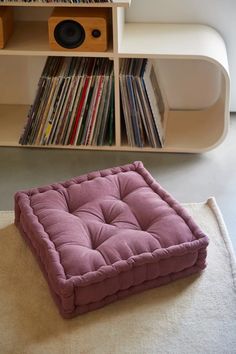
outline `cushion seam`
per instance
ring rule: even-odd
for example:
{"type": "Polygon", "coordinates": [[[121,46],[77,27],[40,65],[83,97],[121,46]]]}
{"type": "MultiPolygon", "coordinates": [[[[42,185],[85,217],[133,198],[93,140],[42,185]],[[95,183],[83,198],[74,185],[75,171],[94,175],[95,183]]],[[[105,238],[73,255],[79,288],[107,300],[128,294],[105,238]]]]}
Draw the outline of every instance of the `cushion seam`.
{"type": "MultiPolygon", "coordinates": [[[[33,208],[31,204],[31,200],[29,197],[29,205],[31,208],[34,215],[35,216],[37,217],[38,222],[42,227],[44,232],[47,236],[51,243],[53,244],[54,248],[58,255],[60,262],[59,262],[64,272],[65,277],[67,280],[67,274],[66,276],[65,270],[61,262],[61,259],[60,254],[56,247],[54,242],[51,239],[49,235],[46,231],[44,226],[40,221],[38,215],[36,215],[33,208]]],[[[42,263],[44,263],[43,261],[42,263]]]]}

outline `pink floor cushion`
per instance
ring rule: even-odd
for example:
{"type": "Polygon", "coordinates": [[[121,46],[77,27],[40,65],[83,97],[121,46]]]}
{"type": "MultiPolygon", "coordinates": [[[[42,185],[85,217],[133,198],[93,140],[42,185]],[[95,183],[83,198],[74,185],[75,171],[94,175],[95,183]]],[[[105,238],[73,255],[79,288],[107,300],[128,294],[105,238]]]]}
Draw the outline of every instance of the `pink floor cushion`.
{"type": "Polygon", "coordinates": [[[99,308],[116,300],[141,291],[158,286],[203,270],[206,266],[206,248],[209,240],[187,213],[153,178],[140,161],[132,164],[94,172],[60,183],[16,193],[15,198],[15,223],[34,253],[48,282],[50,289],[63,317],[68,318],[99,308]]]}

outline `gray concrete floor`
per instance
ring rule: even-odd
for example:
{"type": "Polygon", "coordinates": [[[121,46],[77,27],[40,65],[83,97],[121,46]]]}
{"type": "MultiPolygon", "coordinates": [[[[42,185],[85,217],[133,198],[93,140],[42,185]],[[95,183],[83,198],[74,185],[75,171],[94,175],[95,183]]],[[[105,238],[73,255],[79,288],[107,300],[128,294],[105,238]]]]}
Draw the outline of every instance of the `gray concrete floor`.
{"type": "Polygon", "coordinates": [[[209,196],[214,196],[221,210],[234,246],[236,251],[236,138],[236,115],[232,115],[229,133],[225,141],[217,148],[212,151],[202,154],[164,154],[146,153],[96,152],[48,149],[8,148],[0,148],[0,210],[13,210],[13,196],[16,191],[67,179],[93,170],[106,168],[139,160],[143,161],[145,166],[165,189],[167,189],[179,202],[196,202],[205,201],[209,196]]]}

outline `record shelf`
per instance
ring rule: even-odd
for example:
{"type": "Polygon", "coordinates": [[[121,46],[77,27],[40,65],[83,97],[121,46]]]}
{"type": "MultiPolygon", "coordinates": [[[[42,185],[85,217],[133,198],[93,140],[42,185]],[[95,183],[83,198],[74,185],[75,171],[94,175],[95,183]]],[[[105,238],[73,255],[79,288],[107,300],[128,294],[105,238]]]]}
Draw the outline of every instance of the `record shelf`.
{"type": "Polygon", "coordinates": [[[12,6],[14,10],[14,31],[5,48],[0,50],[0,146],[20,146],[19,141],[26,120],[27,114],[36,94],[37,86],[42,70],[48,56],[68,56],[109,58],[113,62],[114,70],[114,96],[115,140],[113,145],[96,146],[82,145],[77,146],[71,145],[26,145],[29,147],[75,149],[119,151],[136,151],[200,153],[214,148],[223,141],[227,133],[229,125],[229,114],[230,82],[226,46],[220,34],[212,28],[201,24],[171,24],[149,23],[132,23],[126,22],[126,10],[132,11],[132,0],[114,0],[113,3],[93,3],[89,4],[50,2],[39,2],[1,1],[1,6],[12,6]],[[121,117],[120,85],[119,78],[121,63],[124,58],[147,58],[155,61],[165,103],[165,140],[163,148],[154,148],[147,146],[141,148],[128,146],[121,117]],[[50,49],[48,41],[47,20],[53,8],[60,7],[108,7],[111,15],[112,23],[112,37],[106,52],[78,52],[66,50],[58,52],[50,49]]]}

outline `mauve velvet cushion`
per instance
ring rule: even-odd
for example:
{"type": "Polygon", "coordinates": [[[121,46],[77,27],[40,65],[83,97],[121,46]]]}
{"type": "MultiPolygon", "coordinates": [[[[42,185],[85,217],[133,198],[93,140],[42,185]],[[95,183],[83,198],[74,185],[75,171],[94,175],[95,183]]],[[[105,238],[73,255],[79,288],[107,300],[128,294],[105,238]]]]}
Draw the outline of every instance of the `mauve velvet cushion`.
{"type": "Polygon", "coordinates": [[[128,165],[90,173],[65,182],[16,193],[15,198],[15,223],[33,251],[49,284],[51,291],[63,317],[68,318],[103,306],[118,299],[140,291],[158,286],[205,269],[206,251],[208,239],[182,207],[156,182],[139,161],[128,165]]]}

